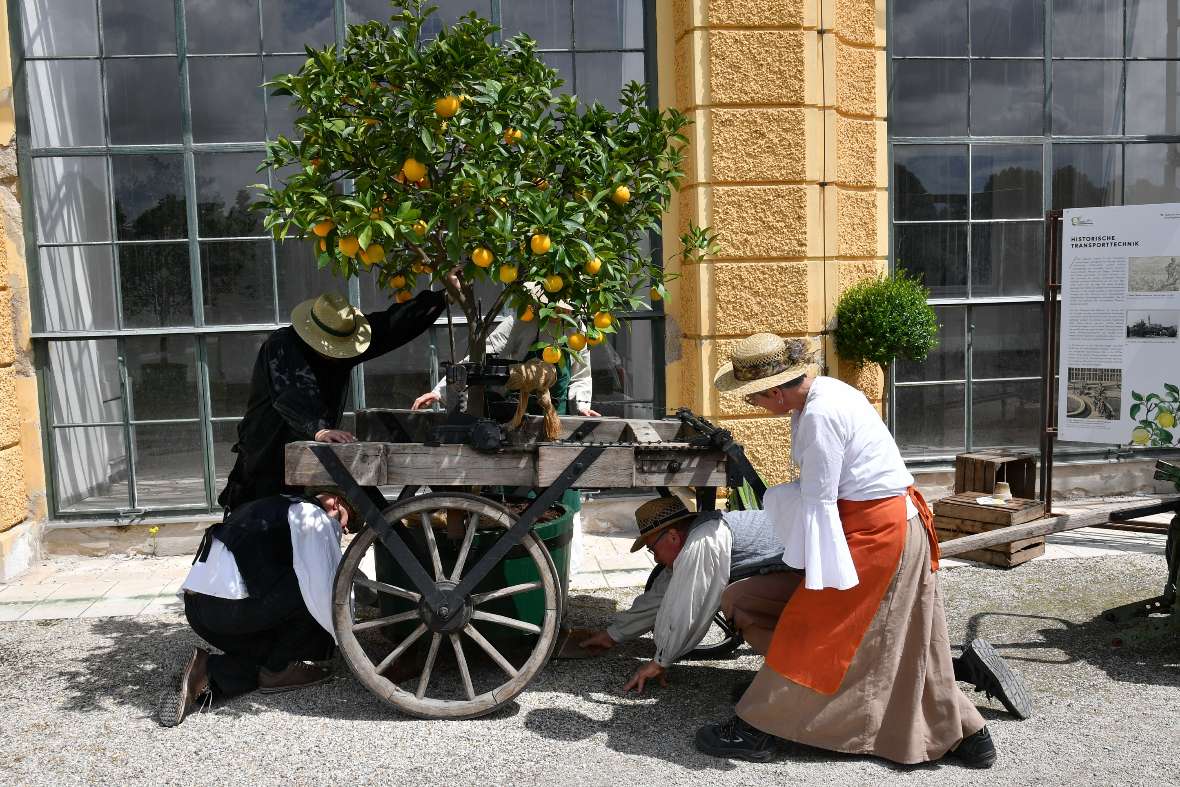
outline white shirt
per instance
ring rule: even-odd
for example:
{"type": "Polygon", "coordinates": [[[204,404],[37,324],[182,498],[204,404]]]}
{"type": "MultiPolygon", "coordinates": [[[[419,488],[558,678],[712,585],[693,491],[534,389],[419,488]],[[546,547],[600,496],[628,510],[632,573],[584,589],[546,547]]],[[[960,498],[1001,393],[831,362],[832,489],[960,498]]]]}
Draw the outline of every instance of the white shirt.
{"type": "MultiPolygon", "coordinates": [[[[303,600],[312,617],[335,639],[332,617],[332,596],[334,577],[341,558],[340,540],[342,533],[339,523],[318,506],[307,502],[298,502],[288,508],[288,523],[290,528],[294,568],[303,600]]],[[[189,591],[231,600],[246,599],[248,593],[232,553],[214,537],[206,561],[194,563],[181,588],[181,593],[189,591]]]]}
{"type": "MultiPolygon", "coordinates": [[[[838,380],[823,376],[814,378],[801,412],[792,414],[792,458],[800,468],[800,480],[770,487],[764,498],[764,505],[784,546],[784,563],[805,570],[805,588],[815,590],[826,588],[847,589],[857,585],[858,579],[838,512],[837,500],[864,501],[903,495],[914,482],[887,427],[862,392],[838,380]]],[[[907,496],[907,518],[918,512],[907,496]]]]}

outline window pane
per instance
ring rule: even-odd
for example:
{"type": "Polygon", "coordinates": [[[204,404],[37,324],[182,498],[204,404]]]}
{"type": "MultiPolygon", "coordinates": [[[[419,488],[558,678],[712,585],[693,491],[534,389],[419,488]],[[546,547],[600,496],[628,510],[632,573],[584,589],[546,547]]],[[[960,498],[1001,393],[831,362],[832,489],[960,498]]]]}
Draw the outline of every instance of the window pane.
{"type": "Polygon", "coordinates": [[[191,53],[207,54],[218,53],[253,53],[259,51],[260,38],[257,0],[185,0],[187,51],[191,53]]]}
{"type": "Polygon", "coordinates": [[[889,31],[892,40],[893,54],[900,56],[964,56],[968,53],[967,38],[967,0],[894,0],[892,25],[889,31]]]}
{"type": "MultiPolygon", "coordinates": [[[[546,64],[556,70],[562,82],[554,94],[576,94],[574,74],[574,56],[569,53],[559,53],[549,52],[540,54],[540,59],[546,64]]],[[[616,92],[616,103],[617,101],[617,90],[616,92]]]]}
{"type": "Polygon", "coordinates": [[[973,182],[972,219],[1032,218],[1042,216],[1042,149],[1040,145],[975,145],[972,150],[972,176],[973,182]]]}
{"type": "Polygon", "coordinates": [[[639,49],[643,47],[644,25],[643,0],[594,0],[590,2],[583,1],[574,3],[574,27],[575,47],[580,50],[591,49],[616,49],[620,48],[639,49]]]}
{"type": "Polygon", "coordinates": [[[1030,295],[1042,293],[1044,283],[1044,228],[1041,222],[1000,222],[972,224],[972,241],[971,292],[974,297],[985,297],[1030,295]]]}
{"type": "MultiPolygon", "coordinates": [[[[432,0],[431,5],[438,6],[439,10],[432,14],[422,28],[425,37],[434,37],[443,25],[451,26],[462,16],[472,11],[487,21],[491,19],[491,0],[432,0]]],[[[378,9],[379,15],[371,18],[389,19],[388,2],[385,10],[378,9]]],[[[365,0],[371,6],[380,0],[365,0]]],[[[353,5],[354,0],[348,0],[353,5]]]]}
{"type": "Polygon", "coordinates": [[[139,506],[145,508],[203,505],[207,502],[204,478],[203,443],[200,424],[196,423],[159,425],[136,425],[132,427],[136,473],[136,493],[139,506]]]}
{"type": "Polygon", "coordinates": [[[123,426],[53,429],[53,471],[59,511],[67,513],[125,509],[129,507],[128,486],[128,457],[123,426]]]}
{"type": "MultiPolygon", "coordinates": [[[[431,356],[430,331],[426,331],[407,344],[390,353],[365,363],[364,368],[366,406],[371,407],[408,409],[416,398],[432,389],[430,378],[431,356]]],[[[440,349],[440,358],[449,360],[449,351],[446,347],[446,333],[444,329],[438,333],[445,346],[440,349]]],[[[466,346],[465,342],[457,348],[457,353],[465,353],[466,346]]],[[[461,329],[456,332],[466,338],[466,329],[461,329]]]]}
{"type": "Polygon", "coordinates": [[[120,289],[123,314],[123,328],[146,328],[190,325],[194,324],[188,245],[183,244],[140,244],[119,246],[120,289]]]}
{"type": "Polygon", "coordinates": [[[915,382],[929,380],[961,380],[965,378],[965,307],[953,307],[939,306],[934,307],[939,324],[938,344],[925,360],[920,362],[901,359],[897,360],[895,374],[898,382],[915,382]]]}
{"type": "Polygon", "coordinates": [[[596,411],[611,417],[650,417],[654,392],[652,322],[644,320],[632,320],[617,333],[608,336],[607,340],[591,350],[591,366],[593,386],[592,402],[596,411]]]}
{"type": "Polygon", "coordinates": [[[263,49],[268,52],[303,52],[305,46],[320,47],[335,42],[333,0],[303,0],[297,3],[290,0],[262,0],[263,30],[263,49]]]}
{"type": "Polygon", "coordinates": [[[156,0],[104,0],[100,5],[102,10],[102,32],[105,55],[136,55],[176,53],[175,13],[173,3],[156,0]]]}
{"type": "Polygon", "coordinates": [[[1059,145],[1053,147],[1053,198],[1054,208],[1090,207],[1116,205],[1121,203],[1122,182],[1121,146],[1113,144],[1089,144],[1059,145]]]}
{"type": "Polygon", "coordinates": [[[123,409],[117,343],[114,339],[80,341],[54,341],[47,344],[48,356],[49,407],[52,424],[63,424],[121,422],[123,409]]]}
{"type": "Polygon", "coordinates": [[[111,144],[165,144],[181,142],[180,97],[176,58],[143,58],[106,61],[107,99],[111,144]]]}
{"type": "Polygon", "coordinates": [[[188,59],[190,78],[190,95],[192,106],[193,138],[195,142],[261,141],[264,137],[263,90],[261,86],[263,80],[261,64],[259,57],[236,57],[232,58],[192,58],[188,59]]]}
{"type": "MultiPolygon", "coordinates": [[[[268,139],[274,139],[281,134],[289,138],[300,138],[303,132],[297,132],[293,123],[301,112],[290,96],[273,96],[271,91],[264,89],[266,100],[268,139]]],[[[264,59],[265,81],[269,81],[280,75],[295,73],[299,71],[306,59],[301,56],[269,56],[264,59]]]]}
{"type": "Polygon", "coordinates": [[[210,335],[205,338],[212,413],[212,417],[242,416],[246,411],[252,374],[259,349],[269,334],[265,333],[236,333],[220,335],[210,335]]]}
{"type": "Polygon", "coordinates": [[[1180,146],[1173,144],[1129,144],[1124,149],[1126,171],[1125,204],[1146,204],[1176,202],[1180,201],[1180,146]]]}
{"type": "Polygon", "coordinates": [[[983,305],[973,307],[971,317],[974,328],[972,339],[972,377],[978,379],[1029,376],[1039,376],[1042,371],[1041,366],[1043,322],[1043,304],[1039,303],[983,305]]]}
{"type": "Polygon", "coordinates": [[[287,323],[292,308],[303,301],[331,291],[348,293],[348,284],[346,280],[332,275],[329,269],[318,269],[310,243],[292,240],[276,244],[277,260],[277,280],[279,299],[279,323],[287,323]]]}
{"type": "Polygon", "coordinates": [[[99,157],[33,158],[32,165],[35,193],[34,208],[38,240],[45,243],[106,241],[111,239],[109,197],[105,159],[99,157]]]}
{"type": "Polygon", "coordinates": [[[26,63],[28,74],[28,107],[33,147],[62,147],[104,144],[98,60],[68,60],[64,61],[30,61],[26,63]]]}
{"type": "Polygon", "coordinates": [[[196,337],[171,334],[158,336],[131,336],[126,338],[124,347],[130,391],[129,411],[131,419],[141,421],[186,418],[194,418],[198,415],[196,357],[196,337]]]}
{"type": "Polygon", "coordinates": [[[41,262],[39,275],[44,324],[44,330],[52,331],[113,329],[117,328],[112,254],[109,246],[42,247],[38,252],[41,262]]]}
{"type": "Polygon", "coordinates": [[[922,145],[918,146],[894,145],[894,174],[895,218],[899,220],[967,219],[967,145],[922,145]]]}
{"type": "Polygon", "coordinates": [[[1039,445],[1041,426],[1041,381],[989,382],[974,383],[972,387],[972,422],[973,448],[1018,447],[1030,447],[1039,445]]]}
{"type": "Polygon", "coordinates": [[[1121,57],[1123,53],[1123,0],[1053,0],[1053,53],[1055,57],[1121,57]]]}
{"type": "Polygon", "coordinates": [[[187,237],[188,231],[182,159],[180,155],[160,154],[156,155],[116,155],[111,157],[115,210],[118,238],[122,240],[155,240],[187,237]]]}
{"type": "Polygon", "coordinates": [[[81,56],[95,56],[99,54],[98,43],[97,13],[95,0],[54,0],[50,3],[43,0],[22,0],[22,9],[25,55],[32,57],[81,56]]]}
{"type": "Polygon", "coordinates": [[[951,136],[967,134],[967,79],[968,69],[966,60],[895,60],[893,64],[893,80],[890,86],[892,101],[890,120],[891,132],[897,136],[951,136]]]}
{"type": "Polygon", "coordinates": [[[1043,57],[1044,43],[1043,35],[1044,13],[1043,0],[971,0],[971,54],[978,57],[1026,56],[1043,57]]]}
{"type": "Polygon", "coordinates": [[[248,188],[253,184],[266,181],[266,174],[255,171],[264,158],[261,152],[241,153],[194,153],[198,200],[198,224],[200,237],[238,237],[262,234],[261,214],[249,208],[258,197],[258,191],[248,188]]]}
{"type": "Polygon", "coordinates": [[[1180,130],[1180,62],[1127,62],[1126,134],[1159,135],[1176,135],[1180,130]]]}
{"type": "Polygon", "coordinates": [[[1174,0],[1127,0],[1128,57],[1146,57],[1175,58],[1180,57],[1180,5],[1174,0]]]}
{"type": "Polygon", "coordinates": [[[200,244],[204,299],[205,324],[228,324],[269,323],[274,321],[271,242],[267,240],[242,242],[206,242],[200,244]]]}
{"type": "Polygon", "coordinates": [[[238,455],[231,450],[238,440],[237,432],[239,421],[216,421],[212,423],[213,453],[215,476],[215,494],[219,493],[224,487],[238,455]]]}
{"type": "Polygon", "coordinates": [[[571,0],[514,0],[510,2],[501,2],[501,25],[504,39],[510,38],[520,32],[526,33],[536,40],[540,49],[572,49],[571,0]]]}
{"type": "Polygon", "coordinates": [[[895,224],[895,262],[897,267],[918,275],[936,298],[967,297],[967,223],[935,223],[931,224],[895,224]]]}
{"type": "Polygon", "coordinates": [[[1039,61],[976,60],[972,62],[971,115],[971,134],[998,136],[1005,135],[1039,135],[1043,133],[1044,78],[1043,63],[1039,61]]]}
{"type": "Polygon", "coordinates": [[[965,449],[964,422],[964,385],[957,384],[914,387],[899,387],[894,389],[894,401],[890,404],[896,408],[896,441],[903,454],[914,455],[956,453],[965,449]]]}
{"type": "Polygon", "coordinates": [[[640,53],[578,53],[576,57],[577,80],[576,91],[579,99],[586,103],[598,101],[611,111],[616,111],[620,108],[619,95],[623,86],[633,81],[645,83],[644,64],[644,55],[640,53]]]}
{"type": "Polygon", "coordinates": [[[1052,131],[1057,135],[1099,135],[1118,134],[1122,132],[1122,61],[1053,61],[1052,131]]]}

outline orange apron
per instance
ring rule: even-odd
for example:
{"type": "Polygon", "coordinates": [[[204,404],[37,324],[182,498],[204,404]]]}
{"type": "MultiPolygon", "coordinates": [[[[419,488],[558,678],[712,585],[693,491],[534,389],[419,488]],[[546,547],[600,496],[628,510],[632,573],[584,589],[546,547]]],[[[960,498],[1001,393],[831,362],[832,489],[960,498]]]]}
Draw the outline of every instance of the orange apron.
{"type": "MultiPolygon", "coordinates": [[[[864,501],[837,500],[841,522],[858,578],[858,585],[846,590],[831,589],[809,590],[801,586],[795,591],[781,613],[766,658],[766,664],[787,679],[823,694],[833,694],[838,690],[851,661],[897,572],[906,538],[906,497],[900,496],[864,501]]],[[[920,493],[912,486],[906,491],[919,513],[930,542],[932,572],[938,569],[939,549],[929,508],[920,493]]]]}

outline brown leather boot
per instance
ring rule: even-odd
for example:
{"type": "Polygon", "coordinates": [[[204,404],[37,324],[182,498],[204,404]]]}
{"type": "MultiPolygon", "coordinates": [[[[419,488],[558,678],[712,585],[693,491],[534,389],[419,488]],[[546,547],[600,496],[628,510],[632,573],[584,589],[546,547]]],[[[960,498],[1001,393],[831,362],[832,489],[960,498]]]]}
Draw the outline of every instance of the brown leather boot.
{"type": "Polygon", "coordinates": [[[328,668],[316,666],[297,661],[288,664],[286,668],[278,672],[273,672],[265,668],[261,668],[259,674],[259,693],[277,693],[305,688],[324,683],[331,679],[331,672],[328,668]]]}
{"type": "Polygon", "coordinates": [[[176,727],[192,712],[200,706],[210,704],[212,699],[208,675],[208,666],[209,652],[202,648],[196,648],[188,661],[175,689],[166,692],[161,696],[158,708],[158,722],[165,727],[176,727]]]}

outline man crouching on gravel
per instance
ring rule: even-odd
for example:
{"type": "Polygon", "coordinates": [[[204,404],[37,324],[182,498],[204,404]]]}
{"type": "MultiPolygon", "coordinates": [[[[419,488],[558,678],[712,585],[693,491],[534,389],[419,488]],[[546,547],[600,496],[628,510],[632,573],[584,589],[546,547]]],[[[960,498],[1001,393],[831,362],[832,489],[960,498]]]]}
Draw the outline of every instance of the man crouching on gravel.
{"type": "Polygon", "coordinates": [[[161,726],[176,727],[193,709],[255,690],[268,693],[300,689],[327,681],[330,669],[304,662],[329,660],[336,648],[331,615],[332,582],[341,557],[340,539],[353,516],[342,495],[330,491],[309,497],[278,495],[258,499],[233,509],[226,520],[208,529],[182,588],[186,617],[194,632],[224,653],[211,655],[207,649],[196,647],[186,665],[176,688],[162,695],[157,713],[161,726]]]}

